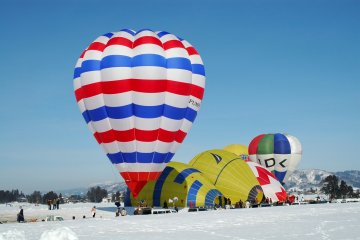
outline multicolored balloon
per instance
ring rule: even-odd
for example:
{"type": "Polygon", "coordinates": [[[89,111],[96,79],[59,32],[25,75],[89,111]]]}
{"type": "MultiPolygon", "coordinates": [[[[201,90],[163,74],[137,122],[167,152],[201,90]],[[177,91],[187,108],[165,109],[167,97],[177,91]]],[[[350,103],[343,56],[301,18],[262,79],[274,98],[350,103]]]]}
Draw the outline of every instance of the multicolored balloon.
{"type": "Polygon", "coordinates": [[[289,177],[296,169],[301,159],[302,151],[301,143],[299,141],[296,137],[286,134],[275,133],[277,134],[263,134],[258,136],[253,139],[249,145],[248,151],[249,153],[249,159],[254,162],[256,162],[263,166],[267,169],[272,172],[281,183],[285,183],[289,177]]]}
{"type": "Polygon", "coordinates": [[[135,198],[148,180],[156,180],[173,156],[176,150],[183,141],[195,119],[203,98],[205,83],[205,70],[200,56],[193,46],[186,41],[172,34],[162,31],[156,32],[146,29],[137,32],[127,29],[116,32],[108,33],[97,38],[81,55],[76,64],[74,75],[74,84],[76,99],[82,114],[97,141],[103,148],[111,162],[115,165],[135,198]]]}

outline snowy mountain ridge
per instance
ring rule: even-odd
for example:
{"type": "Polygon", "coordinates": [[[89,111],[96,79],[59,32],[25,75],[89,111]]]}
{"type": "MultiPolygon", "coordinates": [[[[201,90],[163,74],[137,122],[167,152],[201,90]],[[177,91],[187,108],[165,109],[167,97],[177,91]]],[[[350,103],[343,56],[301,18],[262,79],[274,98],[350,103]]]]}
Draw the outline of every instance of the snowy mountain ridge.
{"type": "Polygon", "coordinates": [[[106,189],[108,193],[116,193],[117,191],[122,192],[122,191],[126,191],[127,187],[128,186],[124,183],[126,182],[117,182],[107,181],[105,182],[97,183],[93,183],[91,184],[87,187],[82,187],[71,189],[70,189],[59,191],[60,192],[65,196],[78,195],[82,196],[86,195],[89,189],[93,187],[98,187],[98,186],[103,189],[106,189]]]}
{"type": "Polygon", "coordinates": [[[352,186],[355,188],[360,188],[360,171],[356,170],[350,170],[344,171],[332,172],[316,169],[305,169],[301,170],[296,170],[289,178],[285,186],[288,191],[298,191],[303,192],[312,189],[320,189],[322,184],[321,183],[327,176],[332,175],[336,175],[340,180],[344,180],[347,184],[352,186]]]}

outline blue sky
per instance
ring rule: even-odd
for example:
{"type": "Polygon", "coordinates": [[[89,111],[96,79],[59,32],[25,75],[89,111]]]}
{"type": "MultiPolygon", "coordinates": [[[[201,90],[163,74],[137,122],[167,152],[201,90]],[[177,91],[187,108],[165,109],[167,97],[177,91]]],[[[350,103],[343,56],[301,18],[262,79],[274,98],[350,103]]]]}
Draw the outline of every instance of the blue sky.
{"type": "Polygon", "coordinates": [[[0,96],[0,189],[18,188],[25,191],[66,189],[108,180],[119,181],[118,175],[87,128],[77,106],[73,92],[72,78],[74,65],[82,50],[99,35],[124,28],[165,30],[187,39],[200,53],[205,64],[207,83],[203,103],[194,125],[184,142],[172,160],[187,162],[198,153],[205,150],[223,147],[232,143],[248,144],[259,133],[286,132],[298,137],[303,145],[304,153],[299,168],[317,168],[332,171],[355,169],[360,170],[360,161],[357,151],[360,145],[360,1],[324,1],[316,0],[308,1],[279,0],[267,1],[141,1],[45,1],[1,1],[0,6],[0,51],[1,81],[0,96]]]}

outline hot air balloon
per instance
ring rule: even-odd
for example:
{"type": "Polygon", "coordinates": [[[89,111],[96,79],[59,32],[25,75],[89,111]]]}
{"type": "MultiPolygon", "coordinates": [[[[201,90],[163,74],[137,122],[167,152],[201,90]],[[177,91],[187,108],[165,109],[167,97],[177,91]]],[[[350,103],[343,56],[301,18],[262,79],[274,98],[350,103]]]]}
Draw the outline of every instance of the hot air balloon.
{"type": "Polygon", "coordinates": [[[135,198],[147,181],[157,179],[167,164],[172,158],[176,150],[185,138],[195,119],[203,98],[205,83],[205,70],[200,56],[193,46],[186,41],[172,34],[162,31],[156,32],[146,29],[137,32],[127,29],[116,32],[108,33],[99,37],[86,48],[77,61],[74,73],[74,86],[76,99],[82,114],[87,124],[97,141],[102,147],[110,160],[121,174],[135,198]]]}
{"type": "Polygon", "coordinates": [[[259,183],[264,193],[264,197],[271,199],[272,204],[273,203],[278,202],[285,202],[288,196],[286,192],[286,191],[282,185],[276,178],[273,174],[263,167],[257,163],[248,160],[246,161],[245,161],[253,172],[259,183]]]}
{"type": "Polygon", "coordinates": [[[289,177],[296,169],[301,159],[302,151],[301,143],[299,141],[296,137],[286,134],[275,133],[277,134],[263,134],[258,136],[253,139],[249,145],[248,151],[250,160],[258,163],[273,173],[278,180],[282,183],[285,183],[289,177]]]}
{"type": "Polygon", "coordinates": [[[195,156],[189,163],[190,166],[198,170],[226,197],[231,199],[231,202],[235,203],[241,199],[243,202],[247,201],[260,203],[264,195],[263,191],[256,177],[246,162],[240,157],[233,153],[224,150],[215,149],[202,152],[195,156]]]}
{"type": "Polygon", "coordinates": [[[236,155],[241,157],[244,160],[248,160],[248,147],[244,145],[240,144],[232,144],[225,146],[223,149],[229,152],[236,154],[236,155]]]}
{"type": "MultiPolygon", "coordinates": [[[[162,207],[164,202],[177,196],[178,200],[176,205],[179,207],[190,207],[211,206],[223,195],[207,178],[202,175],[200,171],[186,164],[178,162],[170,161],[160,176],[156,181],[149,181],[140,192],[138,196],[139,199],[145,200],[148,205],[156,207],[162,207]]],[[[125,203],[126,206],[138,206],[138,200],[126,194],[125,203]]]]}

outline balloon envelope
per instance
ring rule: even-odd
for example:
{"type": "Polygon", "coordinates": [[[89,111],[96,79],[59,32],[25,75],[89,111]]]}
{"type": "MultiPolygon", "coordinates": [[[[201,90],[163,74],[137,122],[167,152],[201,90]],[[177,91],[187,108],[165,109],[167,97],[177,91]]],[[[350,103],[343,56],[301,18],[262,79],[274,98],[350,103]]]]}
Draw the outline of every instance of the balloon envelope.
{"type": "Polygon", "coordinates": [[[225,150],[232,153],[236,154],[236,155],[241,157],[244,160],[248,160],[248,147],[244,145],[240,144],[231,144],[226,146],[225,145],[224,150],[225,150]]]}
{"type": "Polygon", "coordinates": [[[257,163],[250,161],[246,161],[246,162],[249,166],[253,172],[259,183],[264,193],[265,197],[271,200],[270,202],[272,203],[277,202],[284,202],[286,201],[287,195],[286,191],[282,185],[276,178],[273,174],[263,167],[257,163]]]}
{"type": "Polygon", "coordinates": [[[137,32],[127,29],[117,32],[109,33],[96,38],[81,55],[77,62],[74,73],[74,86],[76,98],[81,112],[87,124],[97,141],[103,148],[110,160],[118,170],[135,197],[148,180],[156,180],[173,156],[176,150],[183,141],[196,117],[203,97],[205,82],[205,71],[201,58],[195,48],[186,41],[165,31],[155,32],[146,29],[137,32]]]}
{"type": "Polygon", "coordinates": [[[249,159],[254,162],[258,163],[273,173],[280,182],[285,183],[289,177],[295,170],[301,160],[302,150],[301,144],[297,138],[291,135],[285,134],[275,133],[277,134],[262,134],[254,138],[249,145],[248,152],[249,150],[249,159]]]}
{"type": "Polygon", "coordinates": [[[233,203],[242,200],[243,202],[247,201],[260,203],[264,195],[262,189],[254,174],[246,162],[241,158],[235,154],[227,151],[214,149],[202,152],[196,156],[190,161],[189,165],[202,172],[202,173],[225,197],[230,198],[233,203]]]}

